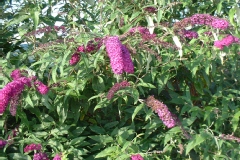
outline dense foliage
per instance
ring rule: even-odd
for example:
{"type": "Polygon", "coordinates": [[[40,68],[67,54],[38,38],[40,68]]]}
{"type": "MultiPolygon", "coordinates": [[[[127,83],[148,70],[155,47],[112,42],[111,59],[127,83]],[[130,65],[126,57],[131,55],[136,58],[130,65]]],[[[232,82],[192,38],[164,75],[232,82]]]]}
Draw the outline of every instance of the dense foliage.
{"type": "Polygon", "coordinates": [[[237,2],[220,0],[206,1],[184,0],[174,1],[156,0],[152,1],[136,0],[89,0],[79,1],[71,0],[67,1],[55,0],[43,1],[37,0],[2,1],[0,56],[0,159],[52,159],[56,160],[63,159],[114,159],[124,160],[177,159],[240,159],[240,132],[239,128],[240,106],[240,86],[239,82],[240,74],[240,52],[239,48],[240,40],[240,6],[237,2]]]}

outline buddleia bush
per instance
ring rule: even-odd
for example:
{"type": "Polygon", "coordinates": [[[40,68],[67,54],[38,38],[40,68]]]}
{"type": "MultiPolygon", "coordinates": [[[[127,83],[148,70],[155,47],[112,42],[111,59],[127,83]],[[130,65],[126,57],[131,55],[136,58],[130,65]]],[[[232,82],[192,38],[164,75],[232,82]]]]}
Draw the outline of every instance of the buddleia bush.
{"type": "Polygon", "coordinates": [[[239,29],[239,5],[232,1],[216,3],[182,1],[178,2],[152,1],[71,1],[62,3],[57,16],[53,18],[51,8],[60,4],[55,2],[33,4],[26,1],[11,20],[5,22],[5,29],[9,31],[14,30],[13,26],[18,26],[19,37],[18,42],[12,41],[13,45],[27,44],[27,48],[19,50],[10,50],[1,56],[0,124],[1,130],[0,150],[2,159],[57,159],[130,159],[134,160],[151,159],[239,159],[239,144],[240,140],[239,125],[239,98],[240,56],[239,46],[240,42],[239,29]],[[55,25],[55,21],[63,21],[62,26],[55,25]]]}

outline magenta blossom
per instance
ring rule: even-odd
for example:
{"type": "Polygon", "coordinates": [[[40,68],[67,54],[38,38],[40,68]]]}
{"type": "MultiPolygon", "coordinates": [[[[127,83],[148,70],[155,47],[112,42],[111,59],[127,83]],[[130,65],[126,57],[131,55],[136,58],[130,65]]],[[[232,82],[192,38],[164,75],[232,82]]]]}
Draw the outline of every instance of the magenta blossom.
{"type": "Polygon", "coordinates": [[[61,160],[61,154],[56,154],[54,158],[52,159],[55,160],[61,160]]]}
{"type": "Polygon", "coordinates": [[[109,90],[107,97],[108,100],[111,100],[116,92],[119,90],[124,88],[130,86],[130,83],[126,81],[123,81],[119,83],[115,83],[113,87],[109,90]]]}
{"type": "Polygon", "coordinates": [[[49,89],[49,87],[42,83],[42,82],[38,80],[34,82],[34,84],[40,94],[44,95],[48,93],[49,89]]]}
{"type": "Polygon", "coordinates": [[[223,40],[218,40],[214,42],[214,46],[220,49],[221,51],[224,47],[225,46],[230,46],[231,44],[239,42],[239,38],[235,37],[231,35],[227,35],[227,36],[222,39],[223,40]]]}
{"type": "Polygon", "coordinates": [[[69,64],[72,65],[74,65],[78,63],[80,59],[80,54],[78,53],[74,53],[71,57],[70,61],[69,59],[69,64]]]}
{"type": "Polygon", "coordinates": [[[112,70],[114,74],[122,74],[124,70],[124,65],[122,53],[122,44],[117,36],[112,36],[114,37],[108,37],[105,42],[106,50],[110,59],[110,63],[112,70]]]}
{"type": "Polygon", "coordinates": [[[132,155],[131,158],[131,160],[144,160],[142,156],[139,154],[135,154],[137,155],[132,155]]]}
{"type": "Polygon", "coordinates": [[[46,153],[40,153],[42,152],[39,153],[35,153],[33,157],[33,160],[49,160],[49,159],[46,153]]]}
{"type": "Polygon", "coordinates": [[[4,140],[0,140],[0,148],[3,148],[7,143],[8,142],[4,140]]]}
{"type": "Polygon", "coordinates": [[[42,148],[41,144],[31,144],[27,145],[24,149],[24,152],[29,152],[35,150],[41,150],[42,148]]]}
{"type": "Polygon", "coordinates": [[[165,125],[169,128],[171,128],[177,125],[177,117],[169,111],[167,106],[161,102],[154,98],[154,96],[149,96],[146,101],[147,106],[151,107],[153,111],[154,110],[157,113],[160,119],[162,120],[164,125],[165,125]]]}

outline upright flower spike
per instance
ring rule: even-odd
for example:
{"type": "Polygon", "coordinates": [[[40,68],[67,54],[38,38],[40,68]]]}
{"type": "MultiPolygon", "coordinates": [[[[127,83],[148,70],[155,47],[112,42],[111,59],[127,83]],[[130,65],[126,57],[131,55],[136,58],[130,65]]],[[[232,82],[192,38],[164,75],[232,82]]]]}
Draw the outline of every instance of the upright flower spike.
{"type": "Polygon", "coordinates": [[[118,37],[116,36],[111,36],[113,37],[108,37],[105,42],[106,50],[108,55],[110,59],[110,63],[112,70],[114,74],[118,74],[118,75],[123,73],[124,69],[124,65],[122,51],[122,44],[118,37]]]}
{"type": "Polygon", "coordinates": [[[146,105],[152,108],[153,111],[154,109],[155,113],[157,113],[159,117],[168,128],[171,128],[177,125],[177,119],[176,115],[172,114],[168,109],[166,105],[159,101],[154,98],[154,96],[149,96],[146,101],[146,105]]]}

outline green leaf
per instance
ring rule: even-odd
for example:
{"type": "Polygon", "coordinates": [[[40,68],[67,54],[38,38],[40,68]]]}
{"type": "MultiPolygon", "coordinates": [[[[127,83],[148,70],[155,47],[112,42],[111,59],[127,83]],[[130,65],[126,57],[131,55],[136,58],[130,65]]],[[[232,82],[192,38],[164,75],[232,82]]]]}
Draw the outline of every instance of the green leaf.
{"type": "Polygon", "coordinates": [[[109,100],[105,98],[105,99],[102,100],[95,106],[94,111],[99,108],[103,108],[107,107],[110,103],[110,101],[109,100]]]}
{"type": "Polygon", "coordinates": [[[147,62],[146,71],[146,73],[147,71],[148,73],[150,62],[151,64],[152,58],[151,54],[148,54],[147,62]]]}
{"type": "Polygon", "coordinates": [[[159,23],[161,21],[163,12],[160,8],[160,10],[158,10],[157,17],[157,22],[159,23]]]}
{"type": "Polygon", "coordinates": [[[8,155],[10,159],[15,160],[31,160],[31,157],[29,155],[25,155],[20,153],[9,153],[8,155]]]}
{"type": "Polygon", "coordinates": [[[119,147],[117,146],[112,146],[110,147],[109,147],[105,149],[96,155],[95,158],[107,157],[108,156],[114,154],[112,153],[116,153],[116,150],[117,152],[119,147]]]}
{"type": "Polygon", "coordinates": [[[32,107],[34,107],[34,105],[31,99],[29,94],[27,94],[26,98],[26,102],[32,107]]]}
{"type": "Polygon", "coordinates": [[[141,86],[151,88],[157,88],[155,86],[150,83],[141,82],[137,84],[137,86],[141,86]]]}
{"type": "Polygon", "coordinates": [[[236,12],[235,8],[231,8],[229,12],[229,17],[230,23],[234,26],[236,26],[236,23],[234,21],[234,16],[236,12]]]}
{"type": "Polygon", "coordinates": [[[38,26],[39,22],[39,16],[40,12],[39,11],[35,11],[32,13],[32,17],[34,22],[34,29],[36,30],[38,26]]]}
{"type": "Polygon", "coordinates": [[[16,18],[15,18],[6,25],[6,27],[8,27],[14,24],[17,24],[23,21],[28,18],[30,18],[30,15],[20,15],[16,18]]]}
{"type": "Polygon", "coordinates": [[[91,5],[94,5],[95,4],[95,0],[86,0],[87,3],[91,5]]]}
{"type": "Polygon", "coordinates": [[[87,138],[85,137],[78,137],[73,139],[72,139],[69,144],[69,145],[73,146],[71,145],[76,145],[80,143],[85,139],[87,138]]]}
{"type": "Polygon", "coordinates": [[[105,129],[96,125],[88,127],[94,132],[98,134],[105,134],[106,131],[104,130],[105,129]]]}
{"type": "Polygon", "coordinates": [[[92,84],[92,88],[97,92],[101,92],[105,90],[105,86],[103,78],[99,76],[95,77],[94,78],[92,84]]]}
{"type": "Polygon", "coordinates": [[[113,138],[107,135],[93,135],[95,136],[90,136],[88,137],[102,144],[104,144],[109,143],[114,141],[113,138]]]}
{"type": "Polygon", "coordinates": [[[190,143],[188,143],[188,145],[186,147],[186,154],[187,154],[194,148],[198,145],[199,145],[206,140],[206,138],[201,136],[202,135],[197,135],[193,137],[190,143]]]}
{"type": "Polygon", "coordinates": [[[133,121],[138,112],[144,107],[144,106],[143,102],[142,104],[138,105],[135,109],[132,115],[132,121],[133,121]]]}
{"type": "Polygon", "coordinates": [[[59,103],[59,105],[57,107],[57,112],[59,116],[59,121],[60,123],[64,123],[65,119],[66,121],[68,109],[69,105],[67,103],[63,104],[64,103],[59,103]]]}
{"type": "Polygon", "coordinates": [[[142,13],[138,11],[139,12],[134,12],[129,20],[131,21],[135,18],[140,14],[142,13]]]}
{"type": "Polygon", "coordinates": [[[231,123],[232,121],[233,132],[235,132],[237,128],[239,123],[240,111],[236,112],[238,113],[235,113],[233,117],[231,123]]]}

